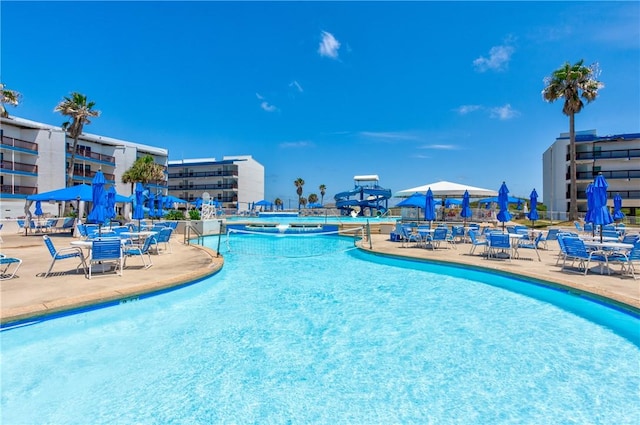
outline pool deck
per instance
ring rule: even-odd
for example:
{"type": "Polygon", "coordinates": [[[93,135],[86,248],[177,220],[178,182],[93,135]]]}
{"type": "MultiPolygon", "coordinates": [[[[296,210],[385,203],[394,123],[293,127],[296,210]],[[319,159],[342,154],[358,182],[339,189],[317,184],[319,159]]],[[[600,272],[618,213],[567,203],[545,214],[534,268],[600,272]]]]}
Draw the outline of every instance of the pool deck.
{"type": "MultiPolygon", "coordinates": [[[[49,267],[51,258],[40,235],[27,236],[3,232],[2,254],[22,259],[23,263],[15,278],[0,283],[0,324],[37,318],[74,309],[131,298],[146,293],[160,291],[202,279],[219,271],[225,261],[212,250],[194,245],[184,245],[180,234],[174,235],[171,244],[173,252],[152,255],[153,266],[145,270],[139,258],[129,258],[122,277],[111,273],[97,276],[90,280],[81,273],[74,272],[78,261],[71,260],[58,261],[49,277],[42,277],[49,267]]],[[[400,242],[389,242],[389,235],[375,234],[371,237],[372,252],[381,254],[414,258],[498,271],[552,283],[579,293],[584,292],[612,301],[622,307],[640,314],[640,280],[634,280],[630,275],[624,276],[617,274],[608,275],[590,271],[588,275],[563,271],[555,265],[558,252],[557,242],[550,242],[550,250],[539,250],[542,261],[538,261],[533,250],[521,249],[521,258],[512,260],[489,260],[480,255],[468,255],[471,245],[462,243],[456,245],[456,249],[442,248],[434,251],[416,247],[402,247],[400,242]]],[[[67,234],[51,234],[55,248],[69,247],[70,242],[76,239],[67,234]]],[[[369,251],[369,241],[363,241],[362,247],[369,251]]],[[[620,270],[617,265],[612,267],[614,272],[620,270]]]]}

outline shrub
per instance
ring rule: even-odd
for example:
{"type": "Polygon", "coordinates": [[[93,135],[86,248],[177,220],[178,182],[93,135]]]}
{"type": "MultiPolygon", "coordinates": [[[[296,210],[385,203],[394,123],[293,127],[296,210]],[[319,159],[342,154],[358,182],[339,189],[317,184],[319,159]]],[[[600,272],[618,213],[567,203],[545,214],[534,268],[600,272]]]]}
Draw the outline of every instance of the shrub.
{"type": "Polygon", "coordinates": [[[168,220],[185,220],[185,216],[183,212],[179,210],[171,210],[165,215],[165,219],[168,220]]]}
{"type": "Polygon", "coordinates": [[[193,210],[189,210],[189,218],[192,220],[200,220],[201,217],[200,214],[199,210],[195,209],[191,209],[193,210]]]}

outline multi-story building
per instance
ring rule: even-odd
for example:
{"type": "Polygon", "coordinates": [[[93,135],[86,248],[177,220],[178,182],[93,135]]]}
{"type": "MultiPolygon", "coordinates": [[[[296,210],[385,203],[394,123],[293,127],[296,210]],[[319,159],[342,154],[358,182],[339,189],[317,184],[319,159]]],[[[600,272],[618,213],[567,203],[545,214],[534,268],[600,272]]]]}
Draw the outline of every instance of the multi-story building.
{"type": "MultiPolygon", "coordinates": [[[[68,165],[70,160],[73,141],[60,127],[31,121],[15,117],[1,118],[0,132],[1,136],[0,153],[1,158],[0,181],[1,186],[0,199],[2,211],[2,218],[13,218],[24,215],[25,199],[28,195],[45,192],[65,187],[68,165]]],[[[162,148],[154,147],[92,134],[83,133],[78,140],[75,157],[73,178],[74,184],[90,183],[96,172],[101,169],[104,173],[107,185],[115,185],[117,193],[127,196],[131,194],[131,185],[122,183],[122,174],[131,167],[137,158],[148,155],[152,156],[156,162],[167,169],[168,151],[162,148]]],[[[167,172],[164,180],[150,184],[150,189],[166,195],[167,183],[167,172]]],[[[60,215],[59,205],[43,203],[42,210],[53,215],[60,215]]]]}
{"type": "Polygon", "coordinates": [[[247,209],[249,203],[255,202],[264,199],[264,167],[250,156],[224,156],[222,160],[211,158],[174,160],[169,161],[169,193],[190,202],[208,193],[210,199],[216,200],[225,208],[247,209]]]}
{"type": "MultiPolygon", "coordinates": [[[[576,132],[576,164],[578,203],[579,214],[584,215],[587,210],[586,188],[600,172],[606,178],[608,185],[608,204],[613,208],[613,198],[617,192],[621,195],[623,210],[630,218],[638,216],[640,205],[640,133],[620,134],[605,136],[598,136],[595,130],[576,132]]],[[[562,133],[550,147],[543,153],[543,202],[552,214],[551,219],[567,219],[570,206],[570,146],[569,133],[562,133]]]]}

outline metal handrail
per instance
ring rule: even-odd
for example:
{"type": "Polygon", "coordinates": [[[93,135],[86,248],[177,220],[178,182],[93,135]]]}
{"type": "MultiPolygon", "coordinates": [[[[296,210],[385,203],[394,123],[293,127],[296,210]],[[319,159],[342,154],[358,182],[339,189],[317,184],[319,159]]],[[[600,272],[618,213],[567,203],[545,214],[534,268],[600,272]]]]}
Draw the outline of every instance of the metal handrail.
{"type": "Polygon", "coordinates": [[[190,234],[192,230],[197,236],[197,242],[199,245],[204,246],[204,237],[195,227],[188,223],[185,223],[184,241],[182,242],[186,245],[190,245],[191,236],[190,234]]]}

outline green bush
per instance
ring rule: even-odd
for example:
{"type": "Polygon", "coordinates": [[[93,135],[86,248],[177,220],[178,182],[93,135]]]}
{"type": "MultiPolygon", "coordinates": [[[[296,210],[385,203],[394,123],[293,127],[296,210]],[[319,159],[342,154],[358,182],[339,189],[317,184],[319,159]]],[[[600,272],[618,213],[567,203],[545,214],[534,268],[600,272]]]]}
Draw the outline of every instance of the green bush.
{"type": "Polygon", "coordinates": [[[192,220],[200,220],[201,217],[200,214],[199,210],[195,209],[191,209],[193,210],[189,210],[189,218],[192,220]]]}
{"type": "Polygon", "coordinates": [[[165,215],[165,219],[168,220],[185,220],[185,216],[183,212],[179,210],[171,210],[165,215]]]}

